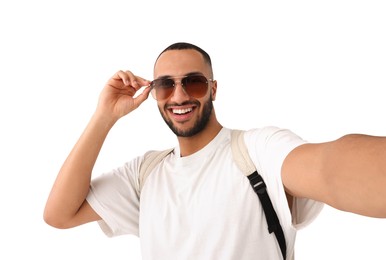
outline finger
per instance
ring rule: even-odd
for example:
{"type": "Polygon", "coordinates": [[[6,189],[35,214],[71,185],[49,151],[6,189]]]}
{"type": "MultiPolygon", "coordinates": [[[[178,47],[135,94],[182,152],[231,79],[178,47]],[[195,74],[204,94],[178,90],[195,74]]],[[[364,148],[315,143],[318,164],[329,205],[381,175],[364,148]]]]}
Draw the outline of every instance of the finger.
{"type": "Polygon", "coordinates": [[[136,91],[137,91],[143,87],[148,86],[150,85],[151,81],[145,79],[139,76],[137,76],[133,74],[129,71],[127,71],[127,75],[129,78],[129,86],[133,87],[136,91]]]}
{"type": "Polygon", "coordinates": [[[130,86],[137,90],[144,86],[148,86],[150,83],[150,81],[143,78],[135,75],[130,71],[128,70],[124,71],[120,70],[115,74],[116,78],[122,80],[123,84],[126,86],[130,86]]]}
{"type": "Polygon", "coordinates": [[[150,93],[151,88],[150,87],[150,86],[146,87],[134,100],[135,104],[137,107],[143,103],[148,97],[150,93]]]}
{"type": "Polygon", "coordinates": [[[130,71],[125,71],[119,70],[115,75],[118,79],[122,80],[122,81],[126,87],[127,86],[133,85],[132,82],[135,81],[135,77],[133,73],[130,71]]]}
{"type": "Polygon", "coordinates": [[[143,87],[146,86],[146,87],[150,85],[151,81],[150,81],[138,76],[135,76],[135,82],[138,83],[132,86],[137,90],[138,90],[143,87]]]}

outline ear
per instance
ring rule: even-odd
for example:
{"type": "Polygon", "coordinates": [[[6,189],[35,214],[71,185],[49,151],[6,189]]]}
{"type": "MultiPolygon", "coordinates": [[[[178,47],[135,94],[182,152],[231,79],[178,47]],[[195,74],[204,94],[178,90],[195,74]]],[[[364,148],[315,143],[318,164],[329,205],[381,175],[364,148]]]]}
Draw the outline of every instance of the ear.
{"type": "Polygon", "coordinates": [[[217,81],[215,80],[211,83],[211,87],[212,99],[214,101],[216,100],[217,86],[217,81]]]}

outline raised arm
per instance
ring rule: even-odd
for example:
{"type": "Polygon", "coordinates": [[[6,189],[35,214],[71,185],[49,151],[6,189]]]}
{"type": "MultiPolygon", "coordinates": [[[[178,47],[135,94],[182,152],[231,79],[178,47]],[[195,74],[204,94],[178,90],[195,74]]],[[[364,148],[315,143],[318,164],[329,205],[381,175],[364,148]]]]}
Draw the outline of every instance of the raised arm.
{"type": "Polygon", "coordinates": [[[291,152],[286,158],[282,168],[282,173],[283,183],[287,192],[292,196],[309,198],[324,202],[338,209],[372,217],[386,218],[386,138],[356,134],[343,136],[343,137],[335,141],[317,144],[305,144],[298,147],[291,152]]]}
{"type": "Polygon", "coordinates": [[[100,219],[100,218],[92,209],[85,199],[88,194],[92,171],[97,158],[107,135],[117,120],[139,107],[148,97],[150,89],[147,87],[138,95],[134,97],[138,90],[149,84],[149,81],[133,75],[130,71],[118,71],[113,77],[109,79],[102,91],[99,100],[96,110],[82,134],[65,161],[60,170],[54,183],[45,206],[44,215],[45,222],[50,225],[59,228],[68,228],[72,227],[100,219]]]}

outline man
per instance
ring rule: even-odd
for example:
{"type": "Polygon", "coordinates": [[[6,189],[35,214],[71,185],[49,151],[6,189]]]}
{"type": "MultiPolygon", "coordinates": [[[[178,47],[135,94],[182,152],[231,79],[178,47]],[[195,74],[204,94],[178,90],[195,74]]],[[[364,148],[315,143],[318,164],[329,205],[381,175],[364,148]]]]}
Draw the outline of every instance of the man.
{"type": "MultiPolygon", "coordinates": [[[[100,95],[98,106],[89,123],[60,170],[46,204],[44,218],[47,223],[58,228],[71,228],[88,222],[97,221],[108,236],[131,234],[140,236],[143,259],[282,259],[281,252],[274,235],[268,233],[261,205],[248,180],[241,172],[233,160],[230,143],[232,131],[224,127],[217,121],[213,103],[216,98],[218,83],[214,80],[210,56],[197,46],[186,43],[176,43],[165,49],[157,59],[154,68],[154,81],[150,82],[128,71],[119,71],[109,79],[100,95]],[[148,98],[150,92],[156,100],[162,117],[177,137],[178,146],[157,165],[147,179],[143,189],[139,189],[139,169],[145,157],[141,155],[120,167],[91,181],[92,169],[105,139],[110,130],[119,119],[136,109],[148,98]],[[142,93],[135,95],[144,86],[142,93]]],[[[315,144],[307,143],[290,131],[273,127],[264,127],[246,131],[244,137],[248,152],[263,178],[285,234],[287,249],[287,259],[293,259],[296,229],[309,223],[320,211],[322,204],[326,203],[338,209],[368,216],[386,218],[386,138],[356,134],[348,135],[334,141],[315,144]]]]}

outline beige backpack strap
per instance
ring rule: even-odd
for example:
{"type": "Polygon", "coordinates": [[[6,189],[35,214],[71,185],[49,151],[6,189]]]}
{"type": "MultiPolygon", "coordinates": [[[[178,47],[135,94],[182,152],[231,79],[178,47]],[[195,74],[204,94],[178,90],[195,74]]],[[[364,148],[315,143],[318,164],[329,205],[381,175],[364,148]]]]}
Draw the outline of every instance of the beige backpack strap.
{"type": "Polygon", "coordinates": [[[151,172],[157,164],[161,162],[166,156],[172,152],[174,148],[171,148],[166,150],[160,151],[151,151],[145,154],[145,156],[144,160],[141,165],[139,171],[139,193],[140,193],[142,189],[146,179],[151,172]]]}
{"type": "Polygon", "coordinates": [[[267,187],[263,179],[256,169],[249,155],[243,136],[244,131],[240,130],[232,130],[232,135],[231,142],[233,158],[246,177],[247,176],[253,189],[261,202],[264,213],[265,214],[269,233],[274,232],[278,242],[283,258],[286,259],[286,242],[283,230],[267,191],[267,187]]]}
{"type": "Polygon", "coordinates": [[[244,139],[243,135],[244,131],[242,130],[233,129],[231,133],[231,142],[233,158],[237,164],[240,169],[241,169],[245,176],[249,176],[250,175],[256,171],[256,168],[254,164],[250,158],[244,139]]]}

